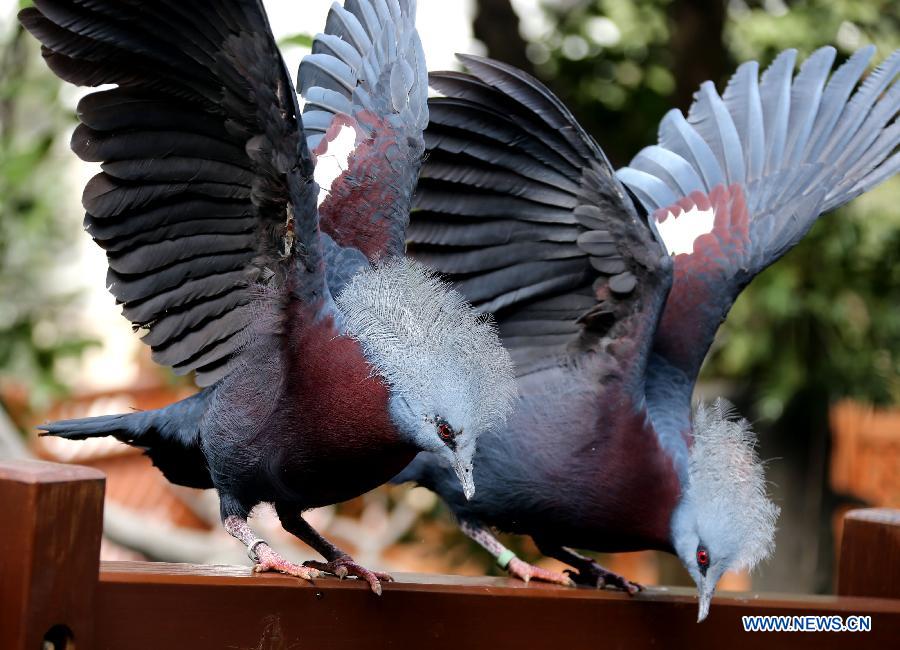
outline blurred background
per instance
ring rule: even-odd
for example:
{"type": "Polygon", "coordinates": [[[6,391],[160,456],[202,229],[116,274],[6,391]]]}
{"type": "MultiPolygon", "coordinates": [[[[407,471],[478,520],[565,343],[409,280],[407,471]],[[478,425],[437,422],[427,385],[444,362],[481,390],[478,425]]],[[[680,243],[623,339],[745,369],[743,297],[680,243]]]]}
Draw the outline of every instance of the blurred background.
{"type": "MultiPolygon", "coordinates": [[[[97,466],[109,475],[102,558],[249,564],[239,544],[220,531],[215,494],[170,486],[140,453],[108,439],[76,443],[34,437],[34,425],[47,420],[159,407],[191,393],[192,383],[154,365],[105,288],[105,256],[81,230],[80,190],[96,169],[77,160],[67,147],[75,122],[73,108],[84,92],[63,85],[42,65],[39,49],[17,24],[14,14],[25,2],[0,0],[0,457],[32,457],[97,466]]],[[[900,178],[895,178],[820,222],[794,251],[755,280],[735,305],[705,365],[698,397],[726,395],[755,423],[776,500],[782,508],[776,555],[752,575],[730,576],[727,588],[810,593],[832,591],[841,512],[860,505],[900,506],[900,178]]],[[[802,58],[821,45],[835,45],[841,59],[865,44],[875,43],[878,62],[900,45],[900,10],[893,0],[455,0],[419,0],[419,26],[431,70],[455,67],[453,51],[487,54],[534,73],[561,96],[618,167],[655,138],[657,121],[673,106],[686,109],[699,82],[711,78],[721,85],[740,62],[755,58],[765,65],[783,48],[798,47],[802,58]]],[[[429,491],[401,486],[383,488],[351,502],[309,513],[311,523],[373,569],[479,575],[498,572],[488,555],[457,532],[446,510],[429,491]]],[[[313,35],[324,26],[328,0],[264,0],[290,69],[295,70],[313,35]]],[[[689,584],[689,579],[673,557],[650,552],[601,557],[601,562],[641,583],[689,584]]],[[[262,506],[255,514],[258,531],[297,560],[313,554],[281,532],[273,513],[262,506]]],[[[505,541],[527,559],[555,569],[527,540],[509,537],[505,541]]]]}

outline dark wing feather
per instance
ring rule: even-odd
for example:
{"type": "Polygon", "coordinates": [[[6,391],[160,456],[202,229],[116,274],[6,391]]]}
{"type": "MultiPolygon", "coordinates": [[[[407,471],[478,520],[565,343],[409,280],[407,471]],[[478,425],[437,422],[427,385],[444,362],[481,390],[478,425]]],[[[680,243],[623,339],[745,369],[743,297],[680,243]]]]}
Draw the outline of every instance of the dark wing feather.
{"type": "Polygon", "coordinates": [[[471,73],[432,73],[430,84],[446,96],[430,100],[430,123],[426,133],[427,157],[423,165],[408,237],[410,254],[446,275],[481,310],[495,313],[504,342],[521,372],[578,350],[599,348],[604,337],[614,334],[632,342],[639,361],[628,366],[637,376],[642,372],[640,348],[646,350],[671,278],[668,259],[650,227],[637,214],[625,190],[616,179],[604,154],[556,97],[537,80],[505,64],[481,57],[459,56],[471,73]]]}
{"type": "Polygon", "coordinates": [[[797,243],[820,215],[840,206],[900,170],[900,128],[897,117],[900,106],[900,51],[896,51],[853,91],[874,52],[874,46],[858,51],[827,80],[836,52],[828,47],[816,51],[792,78],[796,52],[782,52],[759,79],[757,63],[744,63],[731,79],[722,99],[708,81],[700,89],[686,119],[677,111],[670,112],[660,125],[659,145],[645,149],[617,175],[640,200],[663,234],[677,230],[688,235],[687,243],[670,240],[668,247],[674,253],[675,277],[654,345],[655,351],[690,377],[695,377],[717,329],[744,285],[797,243]]]}
{"type": "MultiPolygon", "coordinates": [[[[288,206],[294,216],[293,235],[307,256],[317,257],[318,246],[312,163],[302,134],[293,90],[259,0],[212,1],[98,2],[91,0],[39,0],[19,14],[21,22],[43,44],[43,56],[55,74],[76,85],[118,84],[116,88],[87,95],[78,105],[79,126],[72,137],[72,148],[83,160],[101,162],[103,170],[84,188],[85,227],[109,256],[108,286],[135,327],[144,329],[155,360],[182,373],[196,370],[198,384],[210,384],[228,370],[246,337],[241,334],[251,322],[252,284],[270,278],[282,279],[289,269],[288,206]]],[[[305,259],[298,286],[316,294],[324,280],[320,259],[305,259]]]]}
{"type": "Polygon", "coordinates": [[[354,135],[355,147],[320,207],[322,230],[333,238],[338,247],[359,249],[371,262],[385,256],[402,255],[411,199],[419,171],[424,145],[422,133],[427,123],[427,73],[421,43],[415,28],[415,0],[346,0],[343,7],[335,3],[329,13],[324,34],[316,35],[311,54],[301,61],[298,85],[305,100],[304,125],[309,147],[320,163],[337,147],[332,143],[345,128],[354,135]]]}

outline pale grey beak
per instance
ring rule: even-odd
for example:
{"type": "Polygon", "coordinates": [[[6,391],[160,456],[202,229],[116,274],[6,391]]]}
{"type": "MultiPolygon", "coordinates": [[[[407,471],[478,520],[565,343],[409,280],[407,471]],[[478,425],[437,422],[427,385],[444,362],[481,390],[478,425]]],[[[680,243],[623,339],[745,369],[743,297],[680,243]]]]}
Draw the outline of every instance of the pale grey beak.
{"type": "Polygon", "coordinates": [[[473,475],[472,464],[470,463],[466,463],[457,455],[455,459],[455,470],[458,478],[461,482],[466,499],[469,500],[474,496],[475,490],[473,475]]]}
{"type": "Polygon", "coordinates": [[[715,591],[716,586],[715,582],[710,581],[704,578],[698,586],[699,607],[697,623],[699,623],[706,619],[708,615],[712,597],[715,591]]]}

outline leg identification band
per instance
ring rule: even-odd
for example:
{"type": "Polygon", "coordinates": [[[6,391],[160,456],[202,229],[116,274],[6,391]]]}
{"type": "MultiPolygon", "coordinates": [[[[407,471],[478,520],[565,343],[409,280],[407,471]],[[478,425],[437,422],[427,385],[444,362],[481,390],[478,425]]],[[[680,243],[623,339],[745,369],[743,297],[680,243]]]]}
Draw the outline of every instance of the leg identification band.
{"type": "Polygon", "coordinates": [[[497,565],[502,569],[506,569],[512,560],[517,558],[516,554],[512,550],[506,549],[501,553],[499,554],[496,560],[497,565]]]}

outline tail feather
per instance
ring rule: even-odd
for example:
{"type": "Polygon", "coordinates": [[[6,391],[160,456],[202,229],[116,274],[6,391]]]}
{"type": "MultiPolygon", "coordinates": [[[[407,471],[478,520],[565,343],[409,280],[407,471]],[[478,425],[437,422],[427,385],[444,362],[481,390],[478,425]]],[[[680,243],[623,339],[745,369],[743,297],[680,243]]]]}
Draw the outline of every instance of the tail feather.
{"type": "Polygon", "coordinates": [[[45,424],[38,427],[41,436],[52,436],[75,440],[83,440],[96,437],[112,436],[125,443],[132,444],[146,433],[152,426],[151,417],[155,411],[82,418],[57,421],[45,424]]]}
{"type": "Polygon", "coordinates": [[[207,389],[193,396],[158,410],[57,421],[38,426],[43,435],[49,435],[72,440],[83,440],[96,437],[112,436],[125,443],[141,449],[172,483],[201,489],[213,487],[206,459],[200,445],[200,427],[209,402],[211,389],[207,389]]]}

